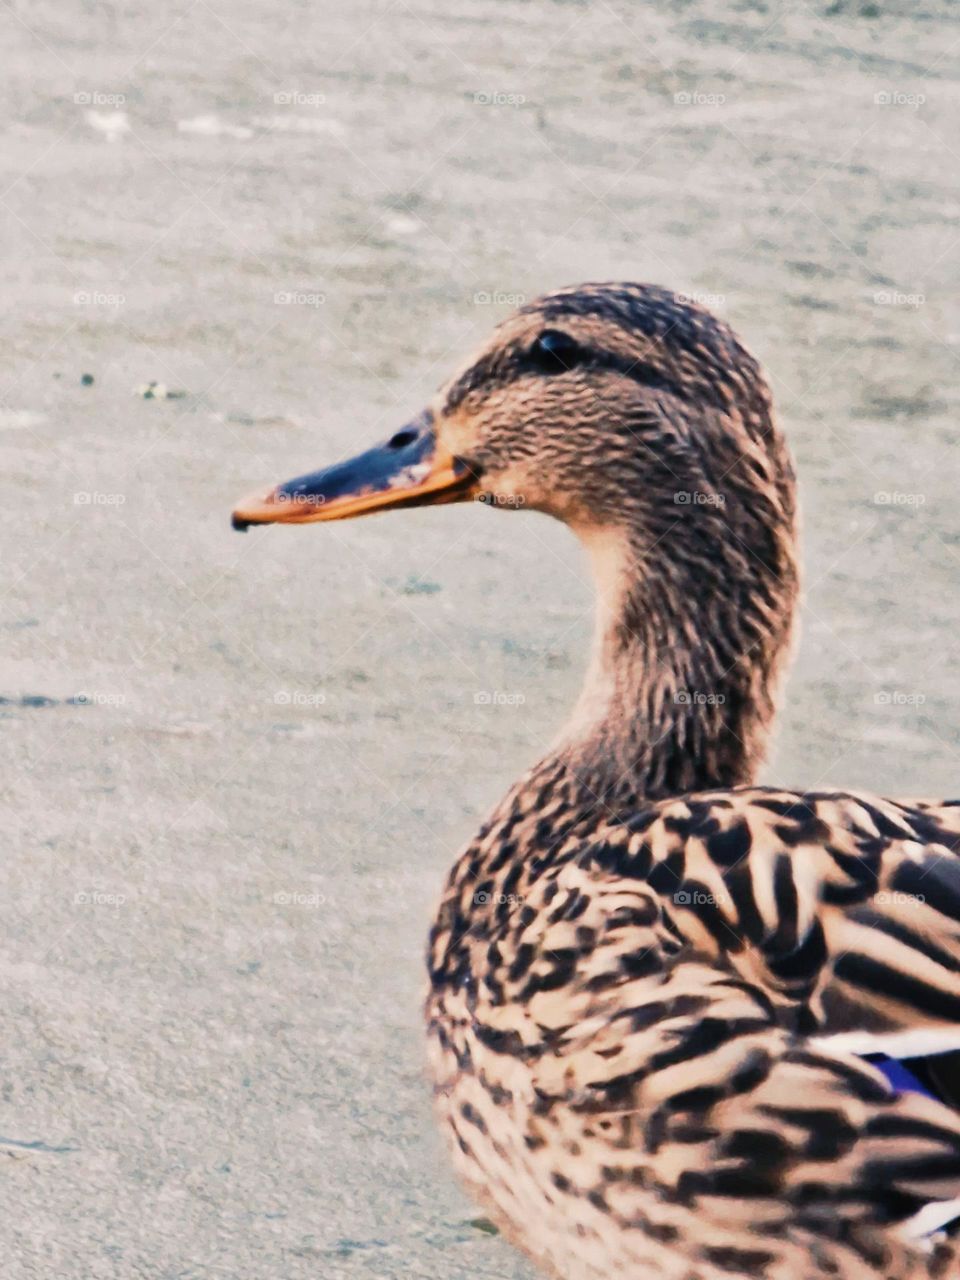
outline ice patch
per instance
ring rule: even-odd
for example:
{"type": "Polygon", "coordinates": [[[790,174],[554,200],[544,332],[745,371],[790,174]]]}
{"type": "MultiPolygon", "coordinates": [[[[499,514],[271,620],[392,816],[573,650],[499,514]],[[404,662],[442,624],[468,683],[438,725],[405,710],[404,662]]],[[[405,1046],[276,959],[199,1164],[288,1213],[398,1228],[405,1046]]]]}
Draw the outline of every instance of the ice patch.
{"type": "Polygon", "coordinates": [[[418,220],[406,216],[398,215],[388,219],[386,223],[386,227],[388,231],[396,235],[408,236],[418,233],[421,229],[422,224],[418,220]]]}
{"type": "Polygon", "coordinates": [[[126,113],[118,111],[112,112],[103,112],[92,110],[86,112],[86,118],[91,127],[104,135],[107,141],[112,143],[120,140],[125,133],[129,132],[131,127],[126,113]]]}
{"type": "Polygon", "coordinates": [[[42,414],[26,410],[18,410],[0,409],[0,430],[31,429],[44,423],[47,419],[42,414]]]}
{"type": "Polygon", "coordinates": [[[232,125],[219,119],[214,115],[206,115],[178,121],[177,126],[178,132],[192,135],[212,137],[223,136],[239,139],[247,139],[253,136],[253,130],[245,126],[232,125]]]}

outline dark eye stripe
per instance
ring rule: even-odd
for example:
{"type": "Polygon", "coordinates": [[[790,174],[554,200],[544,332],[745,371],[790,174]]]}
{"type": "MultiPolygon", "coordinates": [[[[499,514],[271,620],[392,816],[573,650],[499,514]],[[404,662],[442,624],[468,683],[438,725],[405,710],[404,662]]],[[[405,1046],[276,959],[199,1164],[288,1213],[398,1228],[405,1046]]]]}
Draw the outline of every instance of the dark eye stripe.
{"type": "Polygon", "coordinates": [[[682,389],[671,380],[665,377],[653,366],[641,361],[634,361],[607,351],[591,351],[585,352],[585,357],[582,362],[585,366],[611,369],[645,386],[667,391],[678,396],[682,396],[682,389]]]}
{"type": "MultiPolygon", "coordinates": [[[[466,371],[449,392],[445,407],[448,412],[454,410],[471,392],[486,387],[503,387],[522,378],[545,376],[540,362],[532,358],[530,347],[519,351],[501,351],[483,359],[466,371]]],[[[683,389],[676,383],[665,377],[652,365],[607,351],[577,345],[577,359],[570,371],[585,369],[608,369],[646,387],[665,391],[680,398],[684,397],[683,389]]],[[[550,376],[557,376],[565,370],[554,370],[550,376]]]]}
{"type": "MultiPolygon", "coordinates": [[[[635,361],[608,351],[572,344],[575,349],[562,351],[567,363],[565,368],[554,368],[548,371],[554,373],[575,369],[610,369],[644,386],[667,391],[678,396],[683,395],[680,387],[664,376],[653,366],[643,361],[635,361]]],[[[542,363],[538,353],[532,359],[533,370],[539,371],[542,363]]]]}

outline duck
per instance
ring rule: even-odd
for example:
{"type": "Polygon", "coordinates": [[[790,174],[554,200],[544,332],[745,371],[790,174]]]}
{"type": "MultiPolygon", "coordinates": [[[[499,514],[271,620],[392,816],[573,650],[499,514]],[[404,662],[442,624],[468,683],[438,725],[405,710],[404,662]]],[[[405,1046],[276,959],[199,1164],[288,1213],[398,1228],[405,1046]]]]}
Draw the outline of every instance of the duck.
{"type": "Polygon", "coordinates": [[[233,512],[234,527],[333,521],[392,509],[480,500],[499,513],[542,512],[566,523],[587,550],[596,585],[596,629],[581,696],[551,749],[515,783],[452,864],[428,939],[425,1019],[435,1108],[457,1173],[497,1228],[547,1274],[564,1280],[927,1279],[959,1274],[954,1230],[960,1213],[960,801],[894,800],[855,791],[787,789],[756,783],[793,644],[800,580],[795,470],[762,368],[726,323],[690,299],[657,285],[613,282],[563,288],[520,306],[447,380],[422,411],[380,444],[242,499],[233,512]]]}

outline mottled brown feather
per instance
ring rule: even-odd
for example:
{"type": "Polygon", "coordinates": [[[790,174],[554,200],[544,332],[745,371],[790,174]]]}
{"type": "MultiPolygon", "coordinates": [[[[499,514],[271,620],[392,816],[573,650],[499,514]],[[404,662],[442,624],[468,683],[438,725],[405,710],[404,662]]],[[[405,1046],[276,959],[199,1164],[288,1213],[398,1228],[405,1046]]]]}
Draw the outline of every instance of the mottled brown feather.
{"type": "Polygon", "coordinates": [[[597,639],[583,697],[556,747],[518,782],[453,866],[430,938],[427,1019],[437,1105],[458,1171],[510,1239],[562,1280],[849,1277],[911,1280],[956,1274],[954,1246],[911,1239],[911,1219],[928,1202],[960,1194],[960,1122],[945,1105],[918,1095],[898,1095],[876,1069],[825,1036],[960,1029],[960,806],[829,792],[795,793],[754,786],[791,634],[798,579],[793,471],[760,369],[725,324],[667,291],[640,285],[593,285],[562,291],[522,308],[445,387],[432,406],[441,442],[472,466],[499,507],[535,507],[569,523],[591,554],[598,582],[597,639]],[[537,347],[544,330],[559,332],[570,363],[559,370],[537,347]]]}

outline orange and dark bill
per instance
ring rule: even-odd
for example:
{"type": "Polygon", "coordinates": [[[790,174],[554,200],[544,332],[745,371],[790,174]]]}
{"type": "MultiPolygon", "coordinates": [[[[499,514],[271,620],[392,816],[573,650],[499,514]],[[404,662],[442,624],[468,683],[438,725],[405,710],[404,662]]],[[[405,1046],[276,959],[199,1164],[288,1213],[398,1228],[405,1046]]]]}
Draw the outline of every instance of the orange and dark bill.
{"type": "Polygon", "coordinates": [[[438,504],[465,500],[477,490],[478,476],[465,462],[449,454],[437,441],[432,415],[428,410],[384,442],[355,457],[283,483],[264,493],[251,494],[236,505],[232,517],[233,528],[242,531],[255,524],[282,523],[306,523],[348,518],[385,508],[438,504]]]}

